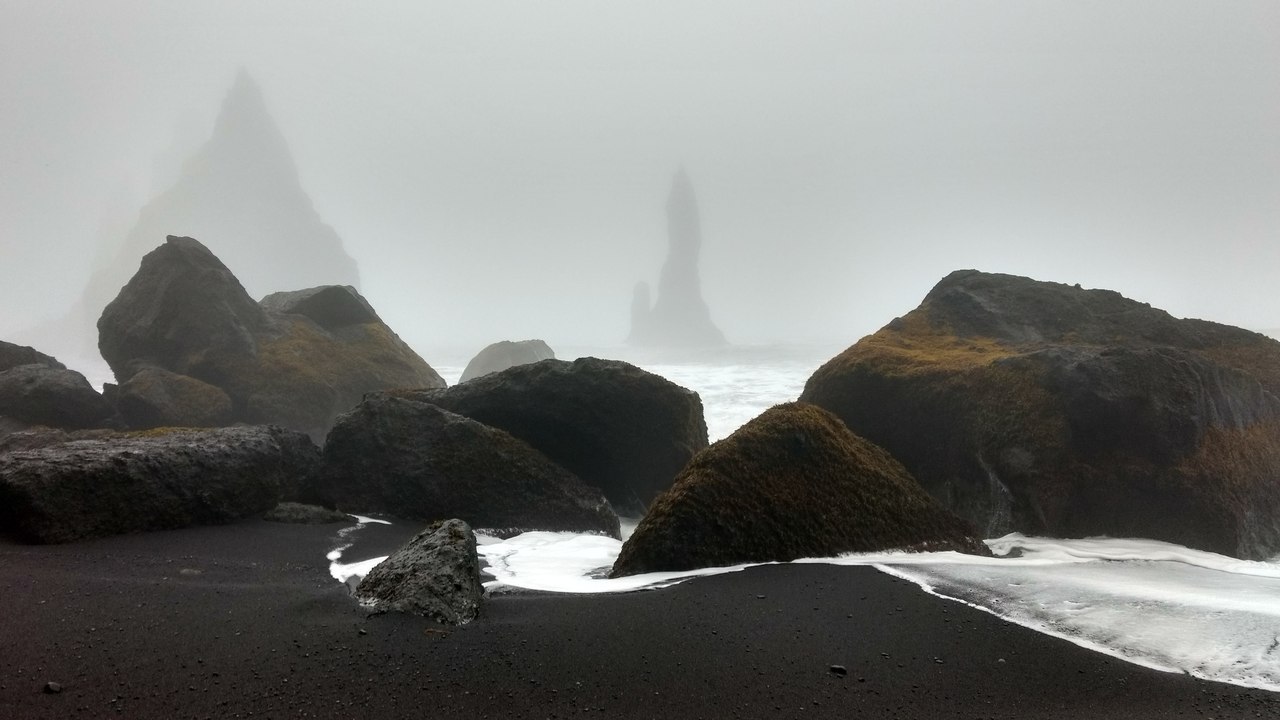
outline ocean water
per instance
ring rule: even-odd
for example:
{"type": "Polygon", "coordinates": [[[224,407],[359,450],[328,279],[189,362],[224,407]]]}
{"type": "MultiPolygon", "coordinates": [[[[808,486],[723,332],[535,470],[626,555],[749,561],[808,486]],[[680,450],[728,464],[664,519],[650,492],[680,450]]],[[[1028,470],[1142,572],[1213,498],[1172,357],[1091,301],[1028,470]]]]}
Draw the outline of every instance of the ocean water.
{"type": "MultiPolygon", "coordinates": [[[[1023,626],[1143,666],[1218,681],[1280,692],[1280,562],[1248,562],[1151,540],[1107,538],[1064,540],[1026,537],[1014,534],[986,541],[998,557],[980,558],[954,553],[887,553],[806,559],[799,562],[870,566],[913,582],[931,594],[978,608],[1023,626]]],[[[592,349],[557,355],[566,359],[587,354],[625,359],[701,393],[711,440],[720,439],[771,405],[796,399],[809,375],[840,348],[763,347],[719,351],[691,359],[592,349]]],[[[743,570],[746,564],[684,573],[659,573],[612,580],[605,576],[623,543],[606,537],[568,533],[530,532],[506,540],[480,536],[480,552],[493,590],[522,589],[571,593],[625,592],[657,589],[699,577],[743,570]]],[[[335,550],[328,555],[334,579],[352,585],[383,557],[359,557],[357,536],[366,519],[335,541],[335,550]]],[[[436,366],[451,383],[461,374],[463,363],[436,366]]],[[[636,520],[624,521],[624,538],[634,528],[636,520]]]]}

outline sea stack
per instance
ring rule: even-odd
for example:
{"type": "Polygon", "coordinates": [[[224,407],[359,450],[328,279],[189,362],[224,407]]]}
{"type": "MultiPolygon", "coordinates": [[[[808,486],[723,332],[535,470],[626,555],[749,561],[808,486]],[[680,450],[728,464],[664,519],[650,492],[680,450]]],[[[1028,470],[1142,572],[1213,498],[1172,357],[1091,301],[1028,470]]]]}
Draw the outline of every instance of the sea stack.
{"type": "Polygon", "coordinates": [[[256,82],[242,69],[224,98],[210,138],[186,161],[177,181],[142,207],[126,236],[106,241],[115,247],[106,254],[71,314],[67,328],[50,331],[62,341],[63,336],[95,338],[94,324],[103,310],[138,269],[141,258],[171,235],[198,237],[215,254],[233,268],[248,294],[256,299],[281,288],[305,288],[326,285],[359,286],[358,268],[335,231],[321,219],[300,181],[294,158],[256,82]]]}
{"type": "Polygon", "coordinates": [[[717,346],[725,344],[724,336],[711,320],[708,308],[701,294],[698,265],[701,242],[701,232],[698,205],[690,179],[682,167],[676,174],[667,203],[669,250],[661,273],[656,300],[651,307],[649,286],[641,281],[635,288],[632,306],[632,325],[628,343],[636,346],[675,347],[717,346]]]}

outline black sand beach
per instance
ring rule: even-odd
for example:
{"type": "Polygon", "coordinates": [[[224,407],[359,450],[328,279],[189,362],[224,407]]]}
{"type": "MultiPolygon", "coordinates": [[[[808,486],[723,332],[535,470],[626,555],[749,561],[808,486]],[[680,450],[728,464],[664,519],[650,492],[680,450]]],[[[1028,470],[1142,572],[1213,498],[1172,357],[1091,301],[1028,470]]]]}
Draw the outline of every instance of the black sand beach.
{"type": "MultiPolygon", "coordinates": [[[[1251,718],[1280,716],[1280,695],[1146,670],[1016,626],[962,605],[938,599],[873,569],[808,565],[771,566],[687,582],[665,590],[602,596],[507,593],[490,597],[479,620],[463,628],[445,628],[421,619],[388,614],[368,616],[328,574],[325,558],[339,526],[301,526],[253,522],[40,547],[0,543],[0,590],[7,603],[0,629],[0,718],[84,717],[179,718],[307,717],[330,718],[615,718],[1251,718]]],[[[390,551],[418,528],[371,526],[361,531],[359,556],[390,551]]]]}

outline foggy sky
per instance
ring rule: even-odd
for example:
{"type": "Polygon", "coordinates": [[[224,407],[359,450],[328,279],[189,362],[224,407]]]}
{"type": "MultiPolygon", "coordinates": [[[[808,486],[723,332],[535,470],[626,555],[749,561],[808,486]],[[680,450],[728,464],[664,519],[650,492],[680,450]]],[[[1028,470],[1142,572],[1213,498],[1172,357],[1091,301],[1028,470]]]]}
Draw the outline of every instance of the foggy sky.
{"type": "Polygon", "coordinates": [[[70,306],[99,258],[204,140],[239,67],[255,77],[296,158],[304,188],[361,266],[362,291],[392,328],[431,360],[430,349],[538,336],[552,344],[619,344],[628,332],[631,289],[639,279],[655,285],[666,248],[664,205],[674,171],[686,167],[701,203],[703,292],[714,320],[731,342],[852,341],[910,309],[947,271],[969,267],[1117,290],[1175,313],[1261,329],[1280,327],[1280,81],[1280,2],[845,2],[557,3],[67,2],[0,0],[0,339],[70,306]]]}

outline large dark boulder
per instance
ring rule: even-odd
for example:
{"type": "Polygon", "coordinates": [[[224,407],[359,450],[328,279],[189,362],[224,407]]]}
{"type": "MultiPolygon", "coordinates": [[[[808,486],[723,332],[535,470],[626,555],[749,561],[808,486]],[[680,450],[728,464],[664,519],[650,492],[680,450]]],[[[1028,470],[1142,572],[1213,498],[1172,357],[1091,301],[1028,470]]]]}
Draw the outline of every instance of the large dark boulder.
{"type": "Polygon", "coordinates": [[[930,493],[992,535],[1012,531],[1066,537],[1098,535],[1149,537],[1245,558],[1267,558],[1280,549],[1280,342],[1249,331],[1200,320],[1181,320],[1117,293],[968,270],[952,273],[934,288],[919,307],[830,360],[810,378],[800,399],[831,409],[855,432],[882,446],[899,459],[930,493]]]}
{"type": "Polygon", "coordinates": [[[54,367],[42,364],[18,365],[0,372],[0,416],[5,416],[28,424],[70,429],[100,427],[109,422],[113,413],[110,406],[81,373],[58,366],[54,367]]]}
{"type": "Polygon", "coordinates": [[[120,434],[53,442],[30,450],[12,450],[0,455],[0,531],[27,542],[57,543],[116,534],[224,523],[263,514],[295,490],[317,466],[319,451],[304,434],[275,427],[254,426],[203,430],[170,430],[120,434]]]}
{"type": "Polygon", "coordinates": [[[506,431],[528,443],[593,487],[600,488],[618,512],[641,514],[651,500],[668,487],[690,458],[707,445],[707,433],[701,401],[698,394],[624,362],[582,357],[574,361],[549,360],[518,366],[439,391],[415,391],[399,394],[429,402],[506,431]]]}
{"type": "Polygon", "coordinates": [[[972,526],[946,510],[917,484],[907,471],[883,449],[851,433],[839,419],[814,405],[791,403],[773,407],[694,457],[669,490],[659,497],[623,547],[611,574],[615,577],[658,571],[679,571],[752,562],[788,561],[804,557],[827,557],[844,553],[889,550],[950,550],[989,555],[972,526]]]}
{"type": "Polygon", "coordinates": [[[31,347],[0,341],[0,372],[22,365],[41,365],[56,369],[65,369],[65,366],[53,357],[40,352],[31,347]]]}
{"type": "Polygon", "coordinates": [[[376,608],[420,615],[444,624],[461,625],[473,620],[478,614],[483,594],[483,587],[480,580],[476,538],[471,528],[461,520],[451,519],[433,523],[368,573],[356,587],[355,598],[376,608]]]}
{"type": "Polygon", "coordinates": [[[252,300],[232,273],[196,239],[172,237],[144,258],[138,272],[107,307],[99,321],[100,349],[122,386],[121,401],[139,401],[121,410],[144,427],[178,420],[195,424],[218,422],[223,416],[222,397],[197,384],[179,382],[171,376],[134,377],[155,367],[220,390],[230,402],[230,421],[278,425],[304,431],[320,441],[338,415],[354,407],[365,393],[388,388],[445,386],[443,379],[381,321],[361,296],[348,286],[332,286],[269,296],[262,306],[252,300]],[[211,403],[206,409],[196,406],[202,398],[211,403]]]}
{"type": "Polygon", "coordinates": [[[465,382],[474,378],[504,370],[519,365],[555,358],[553,350],[542,340],[535,339],[522,341],[502,341],[488,345],[475,356],[466,366],[458,382],[465,382]]]}
{"type": "Polygon", "coordinates": [[[595,532],[619,538],[619,520],[602,494],[524,443],[505,432],[423,402],[387,394],[374,394],[341,418],[326,438],[321,471],[316,478],[315,492],[319,500],[348,512],[385,513],[408,519],[429,520],[460,517],[472,526],[507,531],[539,530],[595,532]]]}

